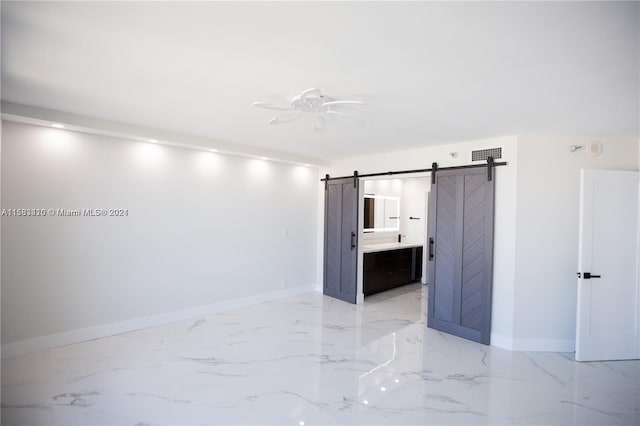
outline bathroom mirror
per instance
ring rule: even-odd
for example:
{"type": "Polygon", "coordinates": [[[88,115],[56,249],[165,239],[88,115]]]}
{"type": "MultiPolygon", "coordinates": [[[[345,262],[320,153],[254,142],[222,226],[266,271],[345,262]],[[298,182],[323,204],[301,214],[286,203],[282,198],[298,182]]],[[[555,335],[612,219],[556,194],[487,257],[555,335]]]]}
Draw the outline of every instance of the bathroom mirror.
{"type": "Polygon", "coordinates": [[[364,203],[364,232],[384,232],[399,231],[399,220],[400,216],[399,207],[399,197],[379,196],[371,194],[365,194],[364,203]]]}

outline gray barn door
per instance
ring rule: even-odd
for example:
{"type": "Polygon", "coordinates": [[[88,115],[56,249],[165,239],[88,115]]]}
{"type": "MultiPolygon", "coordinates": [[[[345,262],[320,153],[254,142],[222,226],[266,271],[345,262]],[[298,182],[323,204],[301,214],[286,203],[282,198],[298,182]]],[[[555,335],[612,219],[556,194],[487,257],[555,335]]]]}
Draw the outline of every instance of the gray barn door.
{"type": "Polygon", "coordinates": [[[328,181],[325,193],[325,217],[324,274],[323,293],[350,303],[356,303],[357,277],[357,244],[358,182],[352,178],[328,181]]]}
{"type": "Polygon", "coordinates": [[[429,256],[428,327],[486,344],[490,341],[492,276],[493,249],[494,179],[488,180],[487,169],[482,168],[437,171],[435,181],[432,185],[429,208],[429,256]]]}

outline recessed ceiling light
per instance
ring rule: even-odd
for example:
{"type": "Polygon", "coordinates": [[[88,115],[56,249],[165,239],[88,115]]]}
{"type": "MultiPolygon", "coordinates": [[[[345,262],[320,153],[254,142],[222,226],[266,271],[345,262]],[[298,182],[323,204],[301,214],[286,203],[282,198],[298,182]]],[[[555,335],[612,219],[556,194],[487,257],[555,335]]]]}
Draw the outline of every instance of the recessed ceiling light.
{"type": "Polygon", "coordinates": [[[363,403],[363,404],[368,405],[369,401],[368,403],[368,400],[364,400],[363,403]]]}
{"type": "Polygon", "coordinates": [[[158,143],[158,140],[154,139],[149,139],[149,142],[154,143],[158,143]]]}
{"type": "Polygon", "coordinates": [[[395,381],[394,379],[395,383],[399,383],[399,379],[395,379],[395,381]]]}
{"type": "Polygon", "coordinates": [[[268,160],[268,157],[261,157],[262,160],[268,160]]]}
{"type": "Polygon", "coordinates": [[[303,164],[304,167],[309,167],[312,165],[308,164],[303,164]]]}
{"type": "Polygon", "coordinates": [[[51,125],[53,126],[52,127],[60,129],[64,128],[65,126],[61,124],[55,123],[51,125]]]}
{"type": "Polygon", "coordinates": [[[299,426],[304,426],[305,424],[305,422],[303,421],[299,421],[299,426]]]}
{"type": "Polygon", "coordinates": [[[387,391],[386,390],[386,387],[382,387],[379,389],[383,392],[387,391]]]}
{"type": "Polygon", "coordinates": [[[210,149],[209,151],[215,153],[219,151],[216,149],[210,149]]]}

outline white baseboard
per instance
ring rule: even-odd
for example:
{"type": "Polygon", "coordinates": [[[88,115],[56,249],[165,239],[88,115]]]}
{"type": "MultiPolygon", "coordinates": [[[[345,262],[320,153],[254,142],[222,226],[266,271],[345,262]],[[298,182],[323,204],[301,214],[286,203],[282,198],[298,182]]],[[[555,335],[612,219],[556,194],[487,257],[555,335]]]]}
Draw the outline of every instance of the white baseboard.
{"type": "Polygon", "coordinates": [[[557,339],[514,339],[513,344],[513,351],[546,352],[575,352],[575,340],[557,339]]]}
{"type": "Polygon", "coordinates": [[[574,352],[575,348],[575,340],[557,339],[516,339],[492,333],[491,336],[491,345],[512,351],[539,352],[574,352]]]}
{"type": "Polygon", "coordinates": [[[495,346],[504,349],[512,351],[513,349],[513,339],[502,335],[491,333],[490,338],[490,342],[491,346],[495,346]]]}
{"type": "Polygon", "coordinates": [[[309,292],[315,292],[319,289],[315,285],[300,286],[229,300],[214,303],[161,314],[146,316],[123,321],[76,329],[60,333],[28,339],[2,345],[1,355],[2,359],[10,358],[20,355],[114,335],[152,327],[196,318],[227,310],[253,305],[309,292]]]}

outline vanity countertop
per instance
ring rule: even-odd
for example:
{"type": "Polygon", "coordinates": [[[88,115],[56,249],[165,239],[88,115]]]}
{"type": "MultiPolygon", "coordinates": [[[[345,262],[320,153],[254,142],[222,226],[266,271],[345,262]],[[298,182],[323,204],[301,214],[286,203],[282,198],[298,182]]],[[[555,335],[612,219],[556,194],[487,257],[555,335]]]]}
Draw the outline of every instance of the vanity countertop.
{"type": "Polygon", "coordinates": [[[366,253],[385,251],[417,247],[423,247],[423,244],[417,243],[399,243],[396,242],[392,243],[385,243],[367,244],[363,245],[363,252],[366,253]]]}

